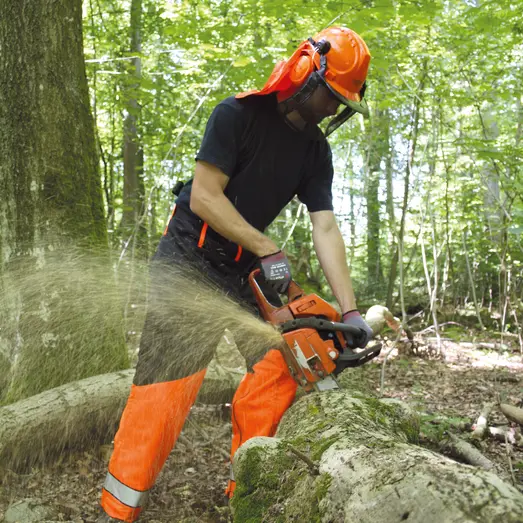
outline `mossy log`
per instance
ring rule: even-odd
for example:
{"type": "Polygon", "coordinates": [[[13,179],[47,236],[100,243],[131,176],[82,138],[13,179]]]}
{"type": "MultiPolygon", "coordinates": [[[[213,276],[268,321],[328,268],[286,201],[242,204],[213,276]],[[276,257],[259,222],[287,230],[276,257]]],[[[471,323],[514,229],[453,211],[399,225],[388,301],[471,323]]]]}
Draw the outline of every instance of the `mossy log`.
{"type": "Polygon", "coordinates": [[[231,505],[235,523],[253,522],[268,523],[294,521],[320,522],[389,523],[407,521],[415,523],[468,522],[473,521],[514,523],[523,521],[523,495],[491,472],[459,463],[417,445],[419,428],[418,418],[404,404],[391,400],[379,400],[357,383],[358,371],[346,371],[342,377],[343,390],[310,394],[300,398],[286,413],[274,438],[254,438],[239,448],[233,463],[237,486],[231,505]]]}
{"type": "MultiPolygon", "coordinates": [[[[121,413],[128,396],[134,373],[134,369],[101,375],[67,384],[0,408],[0,467],[22,470],[32,465],[48,462],[67,449],[87,449],[101,443],[111,441],[117,429],[121,413]]],[[[208,370],[197,401],[204,403],[222,403],[230,401],[243,375],[240,369],[229,369],[212,363],[208,370]]]]}

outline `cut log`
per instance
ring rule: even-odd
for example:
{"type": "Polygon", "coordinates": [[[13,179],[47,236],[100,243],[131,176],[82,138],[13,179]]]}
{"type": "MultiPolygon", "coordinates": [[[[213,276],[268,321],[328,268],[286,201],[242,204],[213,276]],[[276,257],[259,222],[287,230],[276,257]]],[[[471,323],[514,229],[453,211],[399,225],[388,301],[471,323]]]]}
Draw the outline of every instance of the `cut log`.
{"type": "Polygon", "coordinates": [[[413,334],[410,328],[402,324],[398,318],[394,317],[387,307],[380,305],[375,305],[370,307],[365,315],[365,320],[373,330],[374,336],[376,336],[382,332],[386,325],[392,330],[397,333],[403,328],[409,340],[413,341],[413,334]]]}
{"type": "Polygon", "coordinates": [[[378,400],[358,384],[358,371],[346,371],[341,377],[345,390],[309,394],[301,398],[287,411],[274,438],[253,438],[240,447],[235,457],[234,468],[237,486],[231,505],[235,522],[258,521],[304,521],[376,523],[408,521],[414,523],[467,522],[471,521],[515,523],[523,521],[523,495],[491,472],[455,462],[448,458],[416,445],[419,429],[417,417],[401,404],[390,400],[378,400]],[[313,474],[309,465],[288,450],[290,445],[309,457],[320,473],[313,474]]]}
{"type": "Polygon", "coordinates": [[[508,420],[518,424],[523,427],[523,409],[506,404],[501,404],[500,409],[505,416],[508,420]]]}
{"type": "Polygon", "coordinates": [[[449,434],[449,440],[445,443],[443,447],[449,450],[452,457],[454,457],[476,467],[480,467],[486,470],[490,470],[494,469],[494,464],[479,451],[476,447],[452,434],[449,434]]]}
{"type": "Polygon", "coordinates": [[[494,439],[503,443],[507,442],[511,444],[519,447],[523,447],[523,437],[519,431],[511,427],[501,426],[503,427],[489,427],[489,433],[494,439]]]}
{"type": "Polygon", "coordinates": [[[491,412],[494,405],[493,403],[485,403],[479,417],[474,426],[473,432],[471,436],[473,438],[479,440],[483,439],[487,431],[488,421],[491,412]]]}
{"type": "MultiPolygon", "coordinates": [[[[26,399],[0,408],[0,466],[19,471],[33,465],[48,462],[66,449],[87,449],[111,440],[116,431],[122,411],[128,396],[134,373],[134,369],[96,376],[61,386],[26,399]]],[[[197,401],[204,403],[229,403],[244,373],[241,368],[230,370],[213,362],[208,370],[197,401]]]]}

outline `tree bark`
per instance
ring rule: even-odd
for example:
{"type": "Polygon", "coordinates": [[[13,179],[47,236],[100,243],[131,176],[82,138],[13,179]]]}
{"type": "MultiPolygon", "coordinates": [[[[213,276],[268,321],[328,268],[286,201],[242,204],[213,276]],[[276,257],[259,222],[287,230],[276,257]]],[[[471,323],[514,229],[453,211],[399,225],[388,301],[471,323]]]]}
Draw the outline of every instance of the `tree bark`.
{"type": "MultiPolygon", "coordinates": [[[[107,250],[107,236],[94,128],[90,108],[83,53],[82,0],[4,0],[0,12],[0,242],[0,345],[9,359],[16,362],[14,377],[8,393],[8,401],[13,401],[72,380],[127,367],[128,363],[121,327],[104,321],[104,298],[99,296],[99,310],[86,320],[80,338],[74,324],[87,316],[82,300],[83,280],[71,282],[67,274],[46,283],[45,278],[56,274],[62,265],[62,255],[50,267],[49,256],[51,250],[74,258],[79,252],[73,252],[78,246],[95,250],[107,250]]],[[[82,273],[89,273],[89,267],[82,267],[82,273]]]]}
{"type": "Polygon", "coordinates": [[[0,11],[0,160],[2,235],[2,262],[7,262],[11,253],[25,252],[36,240],[48,237],[50,232],[91,241],[97,244],[106,240],[102,195],[93,122],[90,109],[83,54],[82,23],[82,0],[43,0],[37,3],[30,0],[5,0],[0,11]]]}
{"type": "MultiPolygon", "coordinates": [[[[141,57],[142,0],[132,0],[130,11],[130,53],[136,56],[132,59],[128,77],[124,78],[125,83],[123,91],[126,98],[126,115],[124,123],[124,138],[123,149],[124,171],[123,196],[123,208],[121,225],[124,241],[127,241],[129,236],[133,236],[133,246],[137,247],[141,257],[147,258],[147,229],[144,217],[145,192],[143,176],[143,149],[139,134],[139,121],[141,108],[138,100],[141,76],[141,57]]],[[[136,253],[136,248],[131,250],[136,253]]]]}
{"type": "MultiPolygon", "coordinates": [[[[51,461],[65,449],[77,448],[91,448],[103,442],[111,441],[117,429],[120,417],[128,396],[134,374],[134,369],[96,376],[61,386],[44,392],[24,400],[0,408],[0,464],[16,470],[23,470],[35,464],[41,464],[51,461]]],[[[197,400],[201,403],[213,404],[230,402],[244,373],[241,369],[231,369],[212,363],[208,370],[197,400]]]]}
{"type": "Polygon", "coordinates": [[[464,465],[416,445],[419,427],[417,418],[402,404],[394,400],[376,400],[359,384],[357,371],[345,372],[341,379],[346,390],[305,395],[291,407],[283,418],[275,438],[255,438],[240,447],[233,463],[237,485],[232,505],[235,522],[256,521],[313,521],[334,523],[352,521],[360,523],[400,522],[405,520],[415,523],[465,522],[474,521],[481,515],[481,522],[519,522],[523,520],[523,495],[491,472],[464,465]],[[313,465],[298,457],[294,449],[305,455],[313,465]]]}
{"type": "Polygon", "coordinates": [[[382,159],[388,155],[388,127],[386,117],[382,111],[376,109],[367,130],[369,144],[366,155],[365,195],[367,214],[367,287],[372,297],[381,298],[384,280],[380,254],[380,231],[381,227],[379,191],[381,166],[382,159]]]}

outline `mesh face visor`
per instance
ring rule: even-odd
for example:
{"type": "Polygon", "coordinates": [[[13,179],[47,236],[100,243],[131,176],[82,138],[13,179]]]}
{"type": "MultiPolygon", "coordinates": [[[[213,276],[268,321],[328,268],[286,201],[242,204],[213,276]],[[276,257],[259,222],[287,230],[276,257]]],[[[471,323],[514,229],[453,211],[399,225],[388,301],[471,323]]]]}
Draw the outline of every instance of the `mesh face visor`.
{"type": "Polygon", "coordinates": [[[367,119],[369,115],[369,111],[367,103],[364,99],[364,95],[366,88],[366,83],[365,81],[359,93],[360,97],[360,101],[358,102],[350,100],[342,96],[329,86],[329,85],[325,80],[325,84],[340,103],[346,105],[345,109],[342,112],[331,119],[325,131],[325,135],[328,136],[331,134],[356,113],[360,113],[367,119]]]}

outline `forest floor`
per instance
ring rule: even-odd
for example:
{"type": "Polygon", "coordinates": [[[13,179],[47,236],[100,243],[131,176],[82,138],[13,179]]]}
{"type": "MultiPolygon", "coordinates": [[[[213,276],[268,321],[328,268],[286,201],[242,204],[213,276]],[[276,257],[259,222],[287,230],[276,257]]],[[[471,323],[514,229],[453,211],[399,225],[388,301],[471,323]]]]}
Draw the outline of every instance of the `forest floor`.
{"type": "MultiPolygon", "coordinates": [[[[434,355],[434,340],[420,337],[417,353],[412,354],[407,345],[401,344],[400,353],[394,348],[386,364],[383,395],[404,400],[418,409],[422,420],[422,440],[434,448],[448,431],[466,439],[485,402],[493,401],[518,405],[523,401],[523,361],[516,338],[500,347],[498,338],[497,350],[478,349],[478,339],[492,343],[496,341],[468,331],[457,337],[444,339],[445,361],[434,355]]],[[[196,404],[183,432],[183,437],[171,454],[150,496],[147,508],[139,521],[154,523],[186,523],[229,522],[230,515],[224,491],[229,472],[226,457],[230,443],[229,406],[209,406],[196,404]]],[[[64,455],[52,466],[20,474],[8,471],[0,481],[0,522],[11,508],[5,521],[12,521],[13,506],[25,499],[35,518],[19,522],[38,521],[95,522],[99,513],[98,502],[111,450],[111,445],[105,445],[93,451],[64,455]]],[[[498,474],[506,481],[515,484],[523,493],[523,448],[508,446],[504,443],[487,438],[478,445],[484,455],[494,463],[498,474]]],[[[362,370],[371,387],[379,393],[382,361],[368,364],[362,370]]],[[[488,425],[508,425],[502,414],[495,406],[488,425]]]]}

